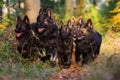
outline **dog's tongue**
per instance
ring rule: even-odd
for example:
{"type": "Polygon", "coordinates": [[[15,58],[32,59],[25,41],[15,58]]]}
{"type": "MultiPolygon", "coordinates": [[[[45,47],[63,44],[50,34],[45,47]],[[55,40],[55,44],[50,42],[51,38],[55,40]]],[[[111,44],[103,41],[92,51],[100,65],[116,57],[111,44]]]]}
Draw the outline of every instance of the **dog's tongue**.
{"type": "Polygon", "coordinates": [[[38,31],[40,32],[45,28],[38,28],[38,31]]]}
{"type": "Polygon", "coordinates": [[[17,32],[16,37],[20,38],[18,37],[21,37],[22,33],[18,33],[17,32]]]}

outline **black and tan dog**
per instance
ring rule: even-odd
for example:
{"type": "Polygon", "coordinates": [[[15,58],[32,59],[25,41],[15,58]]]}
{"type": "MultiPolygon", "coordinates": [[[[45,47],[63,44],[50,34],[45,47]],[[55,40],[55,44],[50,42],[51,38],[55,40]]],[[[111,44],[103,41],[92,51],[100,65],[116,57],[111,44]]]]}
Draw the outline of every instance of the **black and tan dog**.
{"type": "Polygon", "coordinates": [[[29,20],[27,16],[25,16],[23,20],[19,17],[17,19],[17,23],[15,31],[16,35],[16,40],[17,38],[18,43],[17,47],[19,52],[22,53],[23,57],[28,57],[28,54],[27,54],[29,51],[29,46],[27,45],[28,43],[29,38],[30,39],[32,34],[31,33],[31,29],[29,24],[29,20]],[[27,39],[28,39],[28,40],[27,41],[27,39]]]}
{"type": "Polygon", "coordinates": [[[99,53],[99,51],[102,39],[101,35],[93,29],[93,25],[91,19],[88,19],[87,23],[83,24],[82,24],[79,26],[78,27],[76,34],[76,42],[75,40],[76,44],[76,55],[75,53],[76,57],[76,62],[77,62],[81,61],[82,63],[83,64],[95,59],[96,58],[95,55],[96,57],[99,53]],[[81,59],[80,57],[81,55],[81,59]]]}
{"type": "Polygon", "coordinates": [[[67,24],[68,25],[64,25],[62,21],[61,24],[61,26],[59,30],[59,64],[63,66],[70,66],[72,62],[72,53],[73,43],[72,32],[70,26],[68,24],[70,24],[70,22],[69,20],[67,24]]]}
{"type": "Polygon", "coordinates": [[[25,16],[23,20],[19,17],[17,18],[17,22],[15,31],[16,35],[16,38],[18,42],[17,48],[20,53],[21,53],[24,58],[31,58],[31,55],[33,58],[33,54],[34,56],[36,52],[39,52],[40,47],[39,49],[40,42],[39,41],[35,36],[32,31],[31,24],[30,26],[29,20],[27,16],[25,16]]]}
{"type": "Polygon", "coordinates": [[[42,8],[41,10],[40,8],[39,15],[37,18],[37,25],[36,23],[35,28],[33,25],[33,29],[35,33],[35,35],[37,35],[41,42],[42,49],[43,47],[45,49],[47,54],[46,55],[46,56],[50,56],[50,60],[51,62],[56,64],[57,55],[58,51],[57,52],[58,48],[57,50],[58,46],[58,28],[55,21],[52,17],[51,13],[51,9],[48,8],[46,11],[47,12],[43,12],[42,8]]]}

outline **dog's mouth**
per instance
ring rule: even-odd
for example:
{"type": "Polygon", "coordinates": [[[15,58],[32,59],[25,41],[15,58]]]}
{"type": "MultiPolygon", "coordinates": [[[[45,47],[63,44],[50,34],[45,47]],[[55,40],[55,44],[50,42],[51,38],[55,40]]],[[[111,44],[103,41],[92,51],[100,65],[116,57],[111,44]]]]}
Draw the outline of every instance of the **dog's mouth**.
{"type": "Polygon", "coordinates": [[[45,28],[38,28],[38,32],[42,32],[45,28]]]}
{"type": "Polygon", "coordinates": [[[24,34],[22,32],[20,33],[16,33],[16,37],[18,38],[22,36],[20,35],[24,34]]]}
{"type": "Polygon", "coordinates": [[[80,36],[76,39],[80,40],[84,39],[85,36],[80,36]]]}
{"type": "Polygon", "coordinates": [[[73,37],[76,38],[77,36],[78,35],[74,34],[73,37]]]}

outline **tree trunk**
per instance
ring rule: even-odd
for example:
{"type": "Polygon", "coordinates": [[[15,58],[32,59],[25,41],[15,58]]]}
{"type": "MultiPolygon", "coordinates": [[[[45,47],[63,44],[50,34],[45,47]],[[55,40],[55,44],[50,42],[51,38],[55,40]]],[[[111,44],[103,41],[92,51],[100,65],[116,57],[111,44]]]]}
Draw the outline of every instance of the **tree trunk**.
{"type": "Polygon", "coordinates": [[[30,23],[36,22],[36,19],[38,15],[40,8],[40,0],[24,0],[25,6],[25,15],[27,15],[29,17],[30,21],[30,23]]]}
{"type": "Polygon", "coordinates": [[[0,23],[2,19],[2,7],[0,7],[0,23]]]}
{"type": "Polygon", "coordinates": [[[66,0],[65,7],[66,5],[66,12],[67,16],[71,16],[74,15],[74,9],[76,6],[76,0],[66,0]]]}
{"type": "Polygon", "coordinates": [[[9,1],[8,0],[4,0],[4,3],[2,7],[2,13],[3,13],[2,17],[8,17],[8,10],[9,2],[8,4],[9,1]]]}

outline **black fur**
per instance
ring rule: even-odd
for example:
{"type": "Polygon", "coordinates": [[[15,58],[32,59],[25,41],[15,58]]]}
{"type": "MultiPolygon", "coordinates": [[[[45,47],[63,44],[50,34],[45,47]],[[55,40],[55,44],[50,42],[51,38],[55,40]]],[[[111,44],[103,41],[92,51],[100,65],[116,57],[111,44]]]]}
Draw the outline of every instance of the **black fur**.
{"type": "Polygon", "coordinates": [[[86,24],[82,24],[82,25],[79,30],[81,30],[77,32],[77,34],[81,34],[76,37],[76,42],[75,40],[76,44],[76,55],[75,53],[76,57],[76,62],[77,62],[81,61],[83,64],[95,59],[99,53],[100,46],[101,44],[102,38],[100,34],[98,32],[94,31],[92,23],[90,19],[89,19],[86,24]],[[80,57],[81,55],[81,59],[80,57]]]}
{"type": "Polygon", "coordinates": [[[51,55],[51,59],[50,57],[51,62],[54,62],[52,63],[56,62],[57,57],[58,53],[57,55],[58,51],[57,52],[58,48],[57,50],[58,46],[58,28],[55,21],[52,17],[51,14],[51,10],[49,9],[45,10],[47,11],[45,12],[44,13],[42,9],[40,9],[39,16],[37,18],[37,23],[33,30],[34,30],[35,33],[38,37],[40,39],[42,48],[46,48],[45,49],[47,52],[48,57],[50,55],[51,55]]]}
{"type": "Polygon", "coordinates": [[[68,27],[70,26],[64,25],[62,24],[60,29],[59,30],[59,61],[60,65],[67,66],[69,66],[72,62],[72,54],[73,42],[72,33],[70,28],[68,27]]]}
{"type": "Polygon", "coordinates": [[[16,35],[16,38],[18,42],[17,48],[20,53],[21,53],[24,58],[30,58],[34,53],[38,51],[39,53],[39,46],[38,48],[39,42],[39,41],[33,34],[31,26],[29,22],[29,20],[27,16],[25,16],[23,20],[19,17],[17,18],[17,22],[15,31],[16,35]]]}

